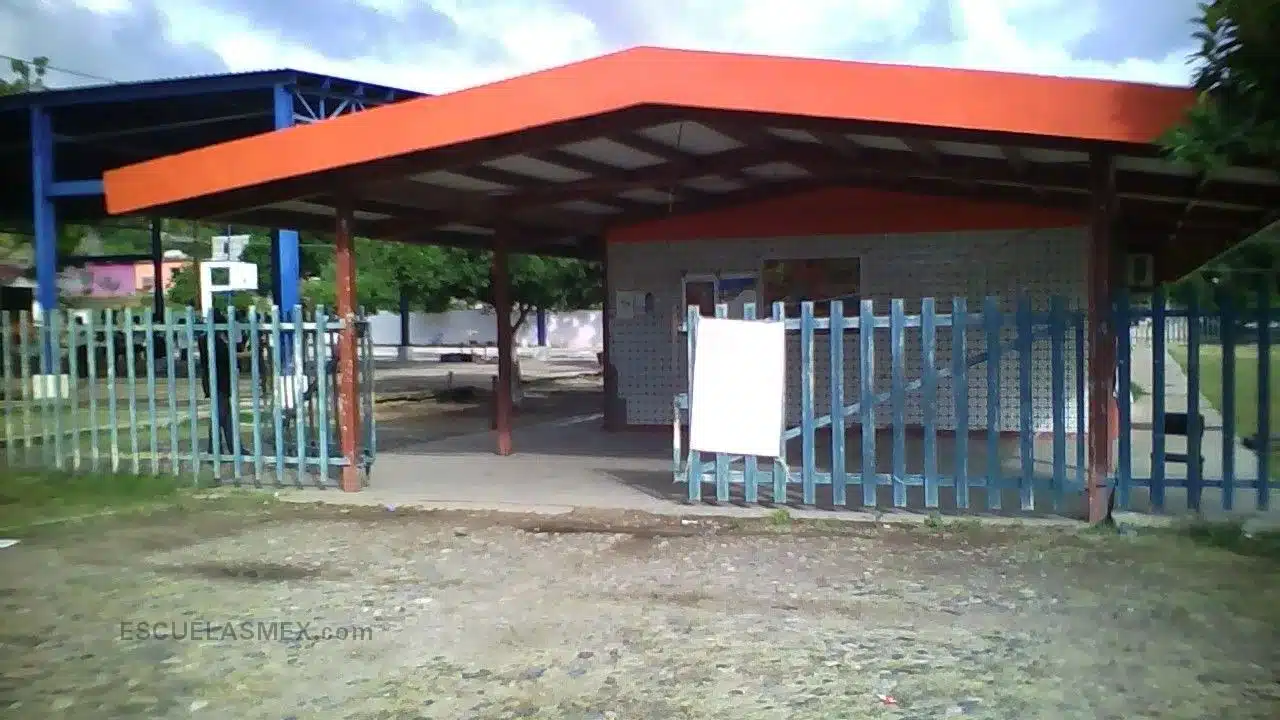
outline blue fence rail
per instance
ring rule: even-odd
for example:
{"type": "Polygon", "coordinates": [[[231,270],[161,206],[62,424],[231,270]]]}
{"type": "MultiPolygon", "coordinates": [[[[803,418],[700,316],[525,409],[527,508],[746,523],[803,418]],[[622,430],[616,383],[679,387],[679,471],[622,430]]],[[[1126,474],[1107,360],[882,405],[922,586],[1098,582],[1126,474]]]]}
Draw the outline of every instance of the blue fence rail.
{"type": "MultiPolygon", "coordinates": [[[[934,297],[913,301],[912,314],[900,298],[879,309],[869,299],[848,309],[842,302],[801,303],[795,316],[780,302],[764,320],[785,323],[789,342],[788,427],[779,440],[780,458],[706,455],[688,447],[682,422],[689,408],[689,392],[674,397],[673,480],[687,485],[688,501],[699,502],[710,489],[716,501],[810,505],[1069,513],[1083,512],[1086,444],[1086,314],[1061,297],[1035,303],[1024,295],[1009,303],[992,296],[972,305],[966,298],[949,299],[944,313],[934,297]]],[[[1165,338],[1157,329],[1142,398],[1135,402],[1132,339],[1123,329],[1118,335],[1116,405],[1119,416],[1112,477],[1118,507],[1129,508],[1139,487],[1145,495],[1140,509],[1165,510],[1168,488],[1183,488],[1187,507],[1198,508],[1203,487],[1220,487],[1228,510],[1239,491],[1250,490],[1259,507],[1267,506],[1269,466],[1265,451],[1252,463],[1219,463],[1221,478],[1205,478],[1201,462],[1180,474],[1167,468],[1179,455],[1166,449],[1165,415],[1180,396],[1189,398],[1193,415],[1201,387],[1196,332],[1188,337],[1187,390],[1181,393],[1165,388],[1165,338]],[[1135,463],[1135,447],[1147,454],[1135,463]]],[[[1214,312],[1222,331],[1222,414],[1232,418],[1238,341],[1251,331],[1257,354],[1258,432],[1268,436],[1270,309],[1264,305],[1244,313],[1224,307],[1214,312]]],[[[1190,317],[1194,329],[1205,314],[1194,308],[1170,310],[1158,294],[1151,305],[1136,306],[1122,297],[1113,309],[1116,328],[1131,328],[1142,318],[1161,329],[1170,317],[1190,317]]],[[[687,311],[689,382],[696,357],[698,308],[687,311]]],[[[1231,420],[1223,422],[1220,451],[1235,456],[1240,439],[1231,420]]],[[[1191,428],[1187,455],[1201,451],[1202,428],[1191,428]]],[[[747,304],[740,318],[757,320],[756,307],[747,304]]],[[[721,305],[715,315],[728,318],[729,307],[721,305]]]]}
{"type": "MultiPolygon", "coordinates": [[[[4,421],[0,443],[0,459],[7,465],[71,470],[171,474],[238,484],[315,486],[336,484],[339,469],[349,462],[340,452],[337,380],[337,337],[344,324],[323,310],[233,314],[221,317],[185,308],[158,318],[150,311],[52,311],[35,316],[27,313],[0,313],[4,421]]],[[[367,469],[376,451],[373,418],[373,356],[366,320],[357,320],[361,439],[357,464],[367,469]]]]}

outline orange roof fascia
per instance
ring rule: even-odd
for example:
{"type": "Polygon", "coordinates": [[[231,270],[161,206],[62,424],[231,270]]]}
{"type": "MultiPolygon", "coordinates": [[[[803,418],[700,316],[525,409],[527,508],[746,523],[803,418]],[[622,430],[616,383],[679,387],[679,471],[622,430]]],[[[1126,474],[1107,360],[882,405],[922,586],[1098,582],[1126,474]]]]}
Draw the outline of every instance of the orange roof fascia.
{"type": "Polygon", "coordinates": [[[705,110],[786,115],[1044,136],[1108,143],[1148,144],[1177,122],[1195,98],[1189,89],[1107,81],[966,70],[648,48],[637,48],[448,94],[405,101],[330,120],[202,148],[108,171],[103,177],[107,209],[112,214],[135,212],[186,200],[503,135],[645,105],[663,105],[705,110]]]}

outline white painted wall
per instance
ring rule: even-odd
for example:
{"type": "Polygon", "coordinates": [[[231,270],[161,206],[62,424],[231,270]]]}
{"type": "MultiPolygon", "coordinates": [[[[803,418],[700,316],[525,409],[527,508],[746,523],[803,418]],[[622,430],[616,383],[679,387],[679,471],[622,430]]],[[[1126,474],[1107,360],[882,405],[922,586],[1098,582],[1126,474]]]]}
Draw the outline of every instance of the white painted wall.
{"type": "MultiPolygon", "coordinates": [[[[939,312],[949,312],[952,297],[967,297],[971,313],[979,311],[985,295],[1000,295],[1003,309],[1012,313],[1019,290],[1027,292],[1038,310],[1047,310],[1050,296],[1061,295],[1076,309],[1085,306],[1087,231],[1082,228],[1056,230],[719,240],[684,242],[613,243],[608,246],[609,286],[616,291],[646,291],[655,293],[655,309],[651,314],[611,319],[610,353],[618,375],[618,391],[626,403],[628,425],[670,424],[673,394],[685,391],[687,380],[685,337],[677,331],[677,316],[683,314],[682,273],[758,272],[765,258],[860,257],[866,298],[875,300],[877,315],[887,315],[892,298],[904,298],[908,315],[919,312],[921,297],[934,296],[939,312]]],[[[1033,352],[1033,414],[1040,431],[1052,429],[1050,342],[1047,337],[1036,341],[1033,352]]],[[[1015,431],[1019,428],[1017,356],[1006,353],[1000,366],[1001,398],[1000,430],[1015,431]]],[[[970,368],[969,428],[986,428],[986,364],[970,368]]],[[[829,407],[829,351],[825,334],[815,338],[815,397],[820,415],[829,407]]],[[[798,335],[789,336],[788,424],[798,423],[799,355],[798,335]]],[[[846,333],[844,382],[847,402],[853,402],[859,387],[858,335],[846,333]]],[[[887,392],[892,377],[888,329],[876,331],[876,392],[887,392]]],[[[1066,346],[1067,429],[1075,430],[1075,342],[1069,338],[1066,346]]],[[[907,330],[904,355],[907,382],[921,377],[919,330],[907,330]]],[[[955,429],[951,382],[944,379],[939,384],[937,414],[939,429],[955,429]]],[[[950,366],[950,330],[938,329],[936,359],[940,367],[950,366]]],[[[911,426],[923,423],[918,391],[908,397],[906,420],[911,426]]],[[[983,351],[976,343],[985,341],[973,327],[967,334],[970,355],[983,351]]],[[[877,407],[877,426],[890,426],[888,403],[877,407]]],[[[1011,326],[1003,334],[1005,344],[1013,341],[1016,333],[1011,326]]]]}
{"type": "MultiPolygon", "coordinates": [[[[410,345],[428,346],[485,345],[496,344],[496,318],[490,310],[451,310],[444,313],[410,313],[410,345]]],[[[599,350],[603,343],[601,311],[593,310],[556,313],[547,313],[547,341],[549,347],[582,350],[599,350]]],[[[401,325],[399,313],[383,312],[369,318],[374,345],[399,345],[401,325]]],[[[536,315],[531,312],[517,332],[517,344],[522,347],[532,347],[537,345],[536,315]]]]}

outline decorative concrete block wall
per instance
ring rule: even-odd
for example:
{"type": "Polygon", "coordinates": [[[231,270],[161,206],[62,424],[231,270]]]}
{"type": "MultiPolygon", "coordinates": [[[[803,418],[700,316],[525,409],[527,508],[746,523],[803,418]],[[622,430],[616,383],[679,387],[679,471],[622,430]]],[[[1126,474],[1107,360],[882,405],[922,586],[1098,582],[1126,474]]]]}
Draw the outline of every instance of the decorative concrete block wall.
{"type": "MultiPolygon", "coordinates": [[[[814,237],[664,242],[611,243],[608,248],[609,283],[612,291],[645,291],[654,293],[653,312],[610,318],[610,352],[629,425],[670,424],[673,395],[687,388],[686,338],[677,328],[683,313],[682,280],[685,274],[758,272],[765,259],[860,257],[864,298],[874,299],[877,315],[888,315],[891,299],[903,298],[908,315],[919,313],[921,297],[936,297],[938,313],[950,312],[952,297],[966,297],[971,313],[981,311],[984,296],[999,295],[1002,309],[1010,314],[1001,342],[1010,348],[1000,362],[1001,431],[1019,430],[1018,358],[1012,347],[1016,337],[1013,316],[1018,292],[1026,292],[1036,309],[1047,312],[1052,295],[1063,296],[1073,310],[1086,306],[1087,229],[1071,228],[1050,230],[814,237]]],[[[1052,429],[1052,371],[1048,336],[1036,340],[1033,351],[1033,412],[1038,431],[1052,429]]],[[[969,428],[986,428],[987,374],[985,363],[969,370],[969,428]]],[[[828,337],[820,333],[815,339],[815,396],[819,414],[828,412],[830,383],[828,337]]],[[[789,336],[788,423],[799,422],[799,333],[789,336]]],[[[1066,344],[1067,431],[1074,432],[1076,421],[1076,343],[1069,334],[1066,344]]],[[[858,334],[846,331],[845,401],[853,402],[859,389],[858,334]]],[[[891,367],[888,329],[876,330],[876,392],[889,390],[891,367]]],[[[919,329],[906,330],[904,356],[907,382],[922,376],[919,329]]],[[[937,416],[940,429],[955,429],[954,402],[949,378],[939,382],[937,416]]],[[[938,328],[936,356],[938,367],[950,367],[951,329],[938,328]]],[[[979,328],[970,327],[967,336],[970,357],[985,350],[985,338],[979,328]]],[[[922,424],[919,391],[908,396],[907,424],[922,424]]],[[[877,426],[890,426],[889,405],[877,406],[877,426]]]]}

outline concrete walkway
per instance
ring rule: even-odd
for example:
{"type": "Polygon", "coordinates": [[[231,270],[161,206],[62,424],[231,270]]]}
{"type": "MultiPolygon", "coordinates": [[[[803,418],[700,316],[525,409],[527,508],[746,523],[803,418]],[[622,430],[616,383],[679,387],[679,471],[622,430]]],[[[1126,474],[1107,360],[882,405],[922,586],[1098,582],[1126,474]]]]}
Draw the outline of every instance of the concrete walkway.
{"type": "MultiPolygon", "coordinates": [[[[373,468],[369,490],[356,494],[321,491],[291,492],[281,497],[298,501],[316,501],[400,507],[551,513],[566,513],[578,509],[606,509],[672,515],[756,516],[770,512],[768,508],[725,505],[685,505],[677,501],[684,488],[672,482],[670,433],[607,433],[600,431],[598,414],[517,428],[513,434],[517,455],[503,458],[493,455],[493,435],[486,432],[420,443],[391,454],[380,454],[373,468]]],[[[1240,445],[1224,449],[1221,415],[1202,397],[1199,404],[1206,420],[1202,447],[1205,480],[1221,480],[1225,451],[1233,454],[1237,484],[1253,484],[1259,470],[1255,455],[1240,445]]],[[[1269,525],[1280,525],[1280,513],[1272,511],[1259,518],[1254,488],[1237,487],[1233,512],[1222,511],[1222,491],[1211,487],[1202,490],[1201,515],[1208,519],[1261,519],[1269,525]]],[[[1146,395],[1132,404],[1132,475],[1141,478],[1151,477],[1152,421],[1151,395],[1146,395]]],[[[790,511],[795,516],[916,521],[926,517],[917,489],[912,489],[908,512],[874,513],[832,510],[790,511]]],[[[1187,381],[1178,363],[1166,356],[1165,398],[1167,412],[1185,411],[1187,381]]],[[[1150,390],[1153,386],[1151,349],[1134,346],[1132,374],[1134,383],[1150,390]]],[[[1165,515],[1190,515],[1185,488],[1166,488],[1165,515]]],[[[1012,441],[1000,449],[999,463],[1011,477],[1020,471],[1019,443],[1012,441]]],[[[1035,450],[1037,475],[1052,476],[1051,448],[1039,437],[1035,450]]],[[[965,460],[973,473],[985,472],[985,443],[970,443],[965,460]]],[[[948,475],[956,459],[950,456],[951,441],[939,439],[939,470],[948,475]]],[[[1138,513],[1152,512],[1148,491],[1135,488],[1129,508],[1138,513]]],[[[907,448],[908,472],[918,472],[924,453],[913,441],[907,448]]],[[[889,442],[877,442],[879,472],[889,471],[889,442]]],[[[1070,495],[1063,514],[1077,517],[1083,510],[1083,498],[1070,495]]],[[[1168,464],[1165,477],[1174,480],[1186,478],[1186,466],[1168,464]]],[[[1023,520],[1015,494],[1004,503],[1013,516],[1004,520],[1023,520]]],[[[1171,437],[1166,442],[1167,452],[1186,452],[1185,440],[1171,437]]],[[[848,458],[848,470],[854,473],[861,464],[856,454],[848,458]]],[[[1074,445],[1068,451],[1068,473],[1074,475],[1074,445]]],[[[943,513],[954,509],[954,498],[943,497],[943,513]]],[[[974,498],[974,507],[986,507],[980,496],[974,498]]],[[[1037,509],[1041,506],[1041,491],[1037,490],[1037,509]]],[[[891,504],[886,495],[881,507],[891,504]]]]}

